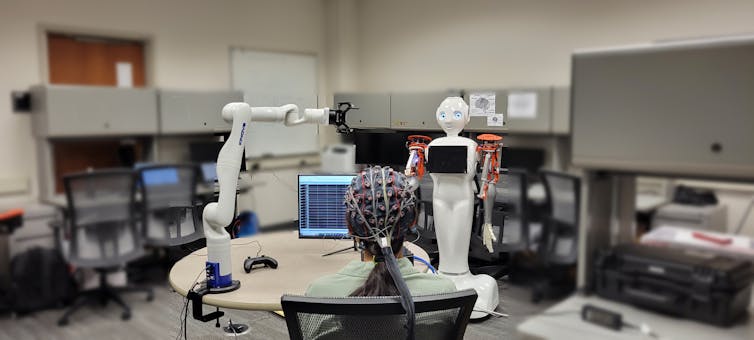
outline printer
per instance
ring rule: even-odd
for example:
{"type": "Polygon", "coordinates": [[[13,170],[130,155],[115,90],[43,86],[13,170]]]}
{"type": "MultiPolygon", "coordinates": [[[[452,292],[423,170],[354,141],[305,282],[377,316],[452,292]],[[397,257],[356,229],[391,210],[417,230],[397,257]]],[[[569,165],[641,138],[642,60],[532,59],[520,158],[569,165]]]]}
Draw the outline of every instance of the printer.
{"type": "Polygon", "coordinates": [[[694,205],[674,203],[670,203],[658,208],[652,220],[652,225],[653,229],[658,227],[665,226],[683,227],[692,229],[725,232],[727,229],[727,211],[726,206],[721,204],[707,205],[694,205]]]}
{"type": "Polygon", "coordinates": [[[636,244],[623,244],[603,252],[598,256],[594,267],[595,273],[594,289],[597,295],[610,299],[669,314],[727,327],[734,323],[745,314],[749,304],[754,270],[752,263],[748,261],[697,250],[684,250],[636,244]]]}

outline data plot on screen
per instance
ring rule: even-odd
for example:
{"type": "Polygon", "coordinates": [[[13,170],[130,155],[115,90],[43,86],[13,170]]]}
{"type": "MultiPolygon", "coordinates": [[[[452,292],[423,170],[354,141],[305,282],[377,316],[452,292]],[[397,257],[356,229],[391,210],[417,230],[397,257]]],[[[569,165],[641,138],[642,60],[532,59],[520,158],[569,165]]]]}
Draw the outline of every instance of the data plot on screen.
{"type": "Polygon", "coordinates": [[[348,230],[345,221],[345,215],[344,194],[355,175],[299,175],[298,188],[299,220],[299,238],[328,238],[337,239],[348,238],[348,230]]]}

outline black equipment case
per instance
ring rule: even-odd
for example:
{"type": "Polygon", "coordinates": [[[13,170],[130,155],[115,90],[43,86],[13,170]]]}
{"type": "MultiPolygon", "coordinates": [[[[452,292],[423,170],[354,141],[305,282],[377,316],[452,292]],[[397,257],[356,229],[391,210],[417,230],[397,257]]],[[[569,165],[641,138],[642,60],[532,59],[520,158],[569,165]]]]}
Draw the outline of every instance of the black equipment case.
{"type": "Polygon", "coordinates": [[[746,313],[750,300],[752,280],[754,272],[751,262],[698,251],[682,250],[634,244],[618,245],[600,255],[595,266],[595,290],[598,295],[608,299],[629,303],[642,307],[666,313],[722,326],[727,326],[732,324],[746,313]]]}

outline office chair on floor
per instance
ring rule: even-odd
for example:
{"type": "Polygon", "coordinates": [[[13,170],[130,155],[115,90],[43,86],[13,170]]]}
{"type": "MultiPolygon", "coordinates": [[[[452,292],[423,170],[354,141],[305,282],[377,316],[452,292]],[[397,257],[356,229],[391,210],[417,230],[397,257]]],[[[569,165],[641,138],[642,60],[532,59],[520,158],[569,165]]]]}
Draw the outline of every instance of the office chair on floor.
{"type": "Polygon", "coordinates": [[[97,302],[103,305],[112,300],[123,308],[121,319],[128,320],[132,314],[130,308],[119,295],[126,292],[143,292],[147,294],[147,300],[151,301],[153,297],[152,289],[132,287],[113,287],[107,283],[107,274],[122,268],[129,262],[141,256],[143,252],[141,239],[137,229],[137,217],[135,213],[135,174],[130,170],[100,170],[100,171],[64,176],[64,185],[68,203],[70,241],[67,261],[77,268],[91,268],[97,272],[99,279],[99,286],[95,289],[80,292],[75,301],[58,321],[60,327],[68,324],[70,316],[86,304],[97,302]]]}
{"type": "Polygon", "coordinates": [[[198,179],[198,169],[193,165],[160,165],[140,168],[138,174],[141,191],[141,206],[143,207],[144,241],[145,245],[167,247],[185,244],[204,237],[196,195],[196,191],[198,179]]]}
{"type": "Polygon", "coordinates": [[[158,278],[164,279],[172,266],[176,261],[192,251],[188,244],[204,237],[200,213],[200,206],[197,201],[197,189],[199,170],[195,165],[158,165],[140,168],[137,175],[141,196],[141,219],[144,244],[153,251],[153,256],[132,266],[137,270],[138,276],[145,277],[159,266],[158,278]]]}
{"type": "Polygon", "coordinates": [[[564,173],[549,171],[540,171],[545,187],[549,212],[544,219],[542,240],[538,252],[543,266],[542,271],[543,277],[535,282],[532,293],[532,301],[536,303],[545,298],[553,298],[566,295],[575,289],[575,270],[578,254],[579,214],[580,210],[580,194],[581,186],[579,177],[564,173]]]}
{"type": "MultiPolygon", "coordinates": [[[[321,298],[285,295],[281,299],[286,322],[291,340],[330,339],[354,340],[371,339],[406,339],[405,320],[405,313],[398,296],[380,297],[321,298]]],[[[462,339],[466,329],[477,295],[475,291],[471,289],[457,292],[414,297],[416,317],[415,331],[416,339],[462,339]]]]}
{"type": "Polygon", "coordinates": [[[496,278],[499,278],[509,273],[513,263],[514,255],[529,248],[529,228],[527,216],[527,180],[525,172],[511,169],[506,173],[501,175],[496,187],[496,194],[493,215],[493,232],[497,239],[493,246],[493,250],[491,254],[482,241],[482,234],[481,223],[483,219],[481,209],[477,215],[475,227],[472,234],[469,258],[472,273],[477,274],[484,273],[496,278]]]}

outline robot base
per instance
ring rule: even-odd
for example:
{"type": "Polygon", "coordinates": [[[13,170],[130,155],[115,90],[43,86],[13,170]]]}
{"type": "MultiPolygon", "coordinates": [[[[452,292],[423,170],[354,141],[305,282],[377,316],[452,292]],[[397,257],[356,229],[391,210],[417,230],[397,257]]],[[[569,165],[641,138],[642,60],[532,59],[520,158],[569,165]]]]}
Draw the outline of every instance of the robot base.
{"type": "Polygon", "coordinates": [[[219,294],[234,291],[240,288],[240,281],[236,280],[232,280],[230,285],[225,287],[211,288],[206,288],[206,283],[205,281],[204,286],[207,290],[206,294],[219,294]]]}
{"type": "Polygon", "coordinates": [[[499,304],[499,299],[498,286],[496,280],[490,276],[485,274],[473,275],[469,272],[462,274],[448,274],[440,272],[440,274],[454,282],[455,285],[458,290],[469,289],[473,289],[477,292],[478,296],[474,306],[474,310],[471,314],[471,319],[479,319],[487,316],[489,314],[478,310],[494,311],[499,304]]]}

